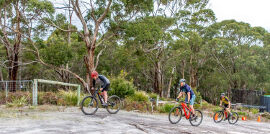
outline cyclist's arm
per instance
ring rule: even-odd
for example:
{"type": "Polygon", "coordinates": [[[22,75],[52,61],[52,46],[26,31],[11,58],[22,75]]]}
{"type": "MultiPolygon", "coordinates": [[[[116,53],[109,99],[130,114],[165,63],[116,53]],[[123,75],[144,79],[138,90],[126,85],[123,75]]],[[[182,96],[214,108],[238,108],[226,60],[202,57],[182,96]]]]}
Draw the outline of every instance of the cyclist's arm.
{"type": "Polygon", "coordinates": [[[96,85],[96,80],[93,79],[92,84],[93,84],[92,89],[94,89],[96,85]]]}
{"type": "Polygon", "coordinates": [[[190,102],[190,92],[187,92],[188,98],[188,102],[190,102]]]}
{"type": "Polygon", "coordinates": [[[220,107],[222,104],[222,100],[220,100],[220,107]]]}
{"type": "Polygon", "coordinates": [[[180,98],[182,96],[183,92],[180,92],[177,98],[180,98]]]}
{"type": "Polygon", "coordinates": [[[229,110],[230,108],[231,104],[229,100],[228,105],[229,110]]]}

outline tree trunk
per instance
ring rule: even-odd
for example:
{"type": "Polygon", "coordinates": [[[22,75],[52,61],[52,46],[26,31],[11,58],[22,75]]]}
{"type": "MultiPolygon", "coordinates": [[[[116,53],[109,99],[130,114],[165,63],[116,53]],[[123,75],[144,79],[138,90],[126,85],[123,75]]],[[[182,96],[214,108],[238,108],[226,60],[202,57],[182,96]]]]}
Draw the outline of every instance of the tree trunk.
{"type": "Polygon", "coordinates": [[[10,77],[9,75],[9,80],[14,81],[16,82],[12,82],[11,91],[12,92],[16,92],[16,83],[19,67],[19,63],[18,65],[19,60],[19,56],[21,41],[21,35],[20,20],[21,22],[20,15],[19,6],[19,2],[17,2],[15,7],[16,13],[16,29],[17,33],[15,39],[15,41],[10,62],[10,65],[11,69],[9,69],[10,73],[9,71],[10,77]]]}
{"type": "Polygon", "coordinates": [[[170,98],[170,92],[172,80],[174,75],[175,67],[172,69],[171,75],[168,86],[167,94],[167,98],[170,98]]]}
{"type": "Polygon", "coordinates": [[[159,60],[156,64],[155,71],[155,87],[154,88],[157,94],[158,93],[160,96],[161,98],[162,96],[162,91],[161,76],[161,63],[159,60]]]}

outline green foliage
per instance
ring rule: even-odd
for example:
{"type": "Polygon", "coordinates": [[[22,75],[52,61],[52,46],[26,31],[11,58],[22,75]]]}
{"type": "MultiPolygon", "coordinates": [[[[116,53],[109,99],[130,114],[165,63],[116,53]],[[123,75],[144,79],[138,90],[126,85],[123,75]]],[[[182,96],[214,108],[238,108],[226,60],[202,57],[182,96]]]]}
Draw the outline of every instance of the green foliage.
{"type": "Polygon", "coordinates": [[[201,103],[202,97],[199,91],[198,92],[196,88],[191,89],[193,90],[196,96],[195,100],[197,104],[198,103],[201,103]]]}
{"type": "Polygon", "coordinates": [[[241,115],[246,116],[247,114],[248,113],[244,112],[238,111],[240,112],[237,112],[239,116],[241,115]]]}
{"type": "Polygon", "coordinates": [[[266,112],[261,115],[261,116],[265,118],[270,119],[270,113],[266,112]]]}
{"type": "Polygon", "coordinates": [[[140,102],[149,102],[149,98],[147,94],[145,93],[147,92],[141,91],[136,91],[134,95],[128,97],[130,100],[140,102]]]}
{"type": "Polygon", "coordinates": [[[253,114],[258,114],[259,113],[259,109],[252,108],[250,109],[253,114]]]}
{"type": "Polygon", "coordinates": [[[111,86],[112,90],[108,92],[110,96],[111,95],[116,95],[120,97],[121,98],[125,98],[125,97],[134,95],[136,89],[133,84],[133,83],[127,80],[123,77],[121,76],[117,76],[119,77],[113,78],[111,80],[111,86]]]}
{"type": "Polygon", "coordinates": [[[169,104],[165,104],[161,106],[158,108],[158,110],[159,112],[164,113],[169,113],[170,111],[174,106],[175,105],[169,104]]]}
{"type": "Polygon", "coordinates": [[[12,99],[12,101],[7,103],[6,106],[9,107],[22,107],[27,105],[28,104],[27,97],[26,96],[22,96],[24,97],[16,98],[12,99]]]}
{"type": "Polygon", "coordinates": [[[156,100],[158,95],[155,93],[150,93],[147,95],[151,98],[156,100]]]}
{"type": "Polygon", "coordinates": [[[66,45],[68,44],[61,43],[60,41],[55,44],[49,46],[42,51],[42,54],[46,62],[52,64],[56,66],[64,65],[66,64],[71,60],[73,56],[72,49],[68,46],[66,45]]]}
{"type": "MultiPolygon", "coordinates": [[[[58,94],[60,96],[58,97],[63,99],[65,105],[72,106],[76,106],[77,104],[78,99],[77,94],[77,92],[75,91],[68,91],[60,90],[58,94]]],[[[57,102],[62,103],[64,103],[62,102],[61,101],[61,100],[57,102]]],[[[60,104],[58,105],[62,105],[64,104],[60,104]]]]}

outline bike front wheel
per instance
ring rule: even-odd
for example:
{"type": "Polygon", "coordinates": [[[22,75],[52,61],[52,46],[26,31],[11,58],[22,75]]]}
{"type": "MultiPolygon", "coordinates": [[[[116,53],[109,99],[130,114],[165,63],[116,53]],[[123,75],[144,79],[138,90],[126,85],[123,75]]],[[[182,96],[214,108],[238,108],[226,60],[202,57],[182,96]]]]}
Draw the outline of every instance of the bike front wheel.
{"type": "Polygon", "coordinates": [[[231,114],[228,119],[228,121],[230,124],[234,124],[238,121],[239,117],[237,113],[235,112],[231,112],[231,114]]]}
{"type": "Polygon", "coordinates": [[[214,122],[217,123],[221,122],[223,120],[224,116],[224,112],[223,111],[219,111],[215,113],[213,117],[214,122]]]}
{"type": "Polygon", "coordinates": [[[181,120],[182,116],[182,111],[181,107],[174,107],[174,109],[173,107],[169,113],[169,116],[168,116],[170,123],[175,124],[177,123],[181,120]]]}
{"type": "Polygon", "coordinates": [[[115,114],[120,110],[121,106],[121,101],[119,97],[115,95],[111,96],[108,98],[108,102],[107,105],[108,103],[107,110],[110,114],[115,114]]]}
{"type": "Polygon", "coordinates": [[[195,110],[195,117],[190,117],[189,120],[192,126],[198,126],[202,123],[203,117],[203,115],[201,111],[199,110],[195,110]]]}
{"type": "Polygon", "coordinates": [[[81,105],[81,109],[84,114],[87,115],[91,115],[95,114],[98,109],[98,103],[95,97],[91,96],[86,96],[82,101],[81,105]]]}

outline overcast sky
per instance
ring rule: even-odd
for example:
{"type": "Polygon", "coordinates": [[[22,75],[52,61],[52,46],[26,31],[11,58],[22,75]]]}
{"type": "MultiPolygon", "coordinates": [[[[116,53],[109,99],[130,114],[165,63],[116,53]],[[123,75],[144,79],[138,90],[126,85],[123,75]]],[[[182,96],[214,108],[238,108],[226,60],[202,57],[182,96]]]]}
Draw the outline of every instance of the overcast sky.
{"type": "Polygon", "coordinates": [[[210,0],[209,6],[215,13],[218,22],[229,19],[234,19],[238,21],[242,21],[251,24],[251,26],[260,26],[266,29],[270,32],[270,0],[210,0]]]}
{"type": "MultiPolygon", "coordinates": [[[[242,21],[251,24],[251,26],[260,26],[266,29],[270,32],[270,0],[210,0],[209,5],[208,5],[210,9],[212,9],[215,13],[218,22],[222,21],[223,20],[234,19],[237,21],[242,21]]],[[[53,2],[54,2],[55,6],[59,4],[63,4],[64,2],[62,1],[68,1],[66,0],[49,0],[53,2]]],[[[80,23],[76,17],[73,18],[74,23],[78,23],[76,26],[81,27],[80,23]]]]}

